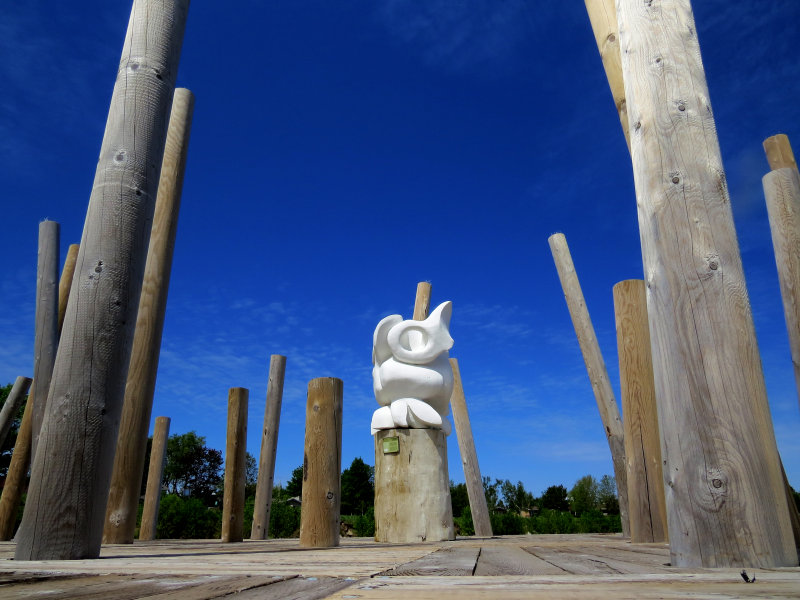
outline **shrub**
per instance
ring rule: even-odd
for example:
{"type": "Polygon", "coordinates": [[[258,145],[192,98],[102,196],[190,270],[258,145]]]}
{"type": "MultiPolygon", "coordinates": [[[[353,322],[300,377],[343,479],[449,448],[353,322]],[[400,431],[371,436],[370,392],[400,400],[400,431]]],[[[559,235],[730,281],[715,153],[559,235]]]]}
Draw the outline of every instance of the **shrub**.
{"type": "Polygon", "coordinates": [[[221,537],[221,510],[214,508],[207,508],[198,498],[186,498],[173,494],[168,494],[161,499],[160,503],[157,530],[157,537],[164,539],[211,539],[221,537]]]}

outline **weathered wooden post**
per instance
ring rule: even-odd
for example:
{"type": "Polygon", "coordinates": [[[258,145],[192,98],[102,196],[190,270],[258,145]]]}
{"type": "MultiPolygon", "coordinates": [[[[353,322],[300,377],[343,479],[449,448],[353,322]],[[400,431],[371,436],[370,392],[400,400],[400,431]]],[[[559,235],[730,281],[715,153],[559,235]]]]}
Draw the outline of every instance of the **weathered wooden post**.
{"type": "Polygon", "coordinates": [[[59,283],[58,269],[59,261],[60,225],[53,221],[42,221],[39,226],[39,238],[37,272],[34,365],[34,378],[38,384],[34,388],[32,434],[32,457],[35,457],[41,427],[44,417],[50,383],[58,347],[59,283]]]}
{"type": "Polygon", "coordinates": [[[424,320],[429,315],[432,286],[430,282],[419,282],[417,286],[414,309],[413,316],[413,320],[424,320]]]}
{"type": "Polygon", "coordinates": [[[8,395],[0,413],[0,447],[4,443],[7,435],[11,428],[14,418],[25,398],[31,385],[32,379],[22,376],[18,376],[8,395]]]}
{"type": "Polygon", "coordinates": [[[265,540],[268,536],[275,462],[279,428],[286,360],[286,356],[278,355],[272,355],[270,359],[269,373],[261,448],[260,447],[259,463],[252,524],[250,538],[254,540],[265,540]]]}
{"type": "Polygon", "coordinates": [[[590,380],[610,449],[616,480],[623,534],[626,537],[630,536],[627,475],[624,445],[624,433],[617,405],[606,368],[565,237],[561,232],[551,235],[548,240],[576,334],[590,380]]]}
{"type": "Polygon", "coordinates": [[[115,446],[144,266],[169,114],[189,0],[134,0],[90,201],[58,355],[56,361],[38,450],[33,463],[31,482],[15,554],[17,560],[94,558],[99,554],[115,446]]]}
{"type": "Polygon", "coordinates": [[[672,565],[684,567],[792,566],[798,563],[747,292],[693,16],[689,0],[661,0],[657,2],[618,0],[618,15],[635,184],[637,198],[661,438],[672,565]]]}
{"type": "Polygon", "coordinates": [[[800,400],[800,176],[788,138],[784,134],[771,137],[764,141],[764,147],[772,170],[762,178],[782,297],[799,402],[800,400]]]}
{"type": "Polygon", "coordinates": [[[222,520],[222,542],[241,542],[243,538],[243,523],[245,496],[246,474],[246,436],[249,390],[237,387],[229,389],[227,434],[224,479],[223,511],[222,520]]]}
{"type": "Polygon", "coordinates": [[[450,404],[456,432],[467,489],[474,528],[476,536],[485,537],[492,537],[492,530],[477,455],[475,448],[458,362],[456,358],[450,358],[450,363],[453,370],[454,380],[454,386],[450,404]]]}
{"type": "Polygon", "coordinates": [[[151,416],[161,344],[183,181],[188,150],[194,96],[188,89],[177,88],[174,93],[147,256],[120,423],[104,528],[104,543],[133,543],[144,464],[148,430],[151,416]]]}
{"type": "Polygon", "coordinates": [[[169,435],[170,417],[156,417],[154,430],[142,516],[139,534],[139,539],[143,541],[150,541],[156,539],[156,535],[158,520],[158,513],[162,488],[162,481],[166,458],[167,443],[169,435]]]}
{"type": "Polygon", "coordinates": [[[325,377],[309,381],[306,414],[306,424],[304,449],[302,499],[301,512],[300,547],[330,547],[339,545],[340,513],[341,496],[340,490],[343,392],[343,381],[337,378],[325,377]]]}
{"type": "Polygon", "coordinates": [[[647,313],[645,284],[643,280],[626,280],[616,284],[613,288],[620,374],[624,437],[627,472],[629,516],[631,543],[664,542],[668,539],[658,420],[647,313]]]}
{"type": "Polygon", "coordinates": [[[72,244],[68,247],[68,251],[62,271],[58,291],[59,302],[58,317],[58,329],[59,337],[63,326],[63,322],[65,317],[67,304],[73,278],[79,250],[79,244],[72,244]]]}

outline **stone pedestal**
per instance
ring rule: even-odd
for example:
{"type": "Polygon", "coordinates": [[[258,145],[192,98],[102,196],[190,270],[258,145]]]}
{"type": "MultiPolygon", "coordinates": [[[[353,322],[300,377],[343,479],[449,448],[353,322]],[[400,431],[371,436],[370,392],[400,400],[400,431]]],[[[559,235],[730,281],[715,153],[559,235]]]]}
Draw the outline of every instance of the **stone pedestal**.
{"type": "Polygon", "coordinates": [[[388,429],[378,431],[375,436],[375,517],[376,527],[375,540],[379,542],[404,543],[451,540],[455,539],[449,483],[446,436],[440,429],[388,429]]]}

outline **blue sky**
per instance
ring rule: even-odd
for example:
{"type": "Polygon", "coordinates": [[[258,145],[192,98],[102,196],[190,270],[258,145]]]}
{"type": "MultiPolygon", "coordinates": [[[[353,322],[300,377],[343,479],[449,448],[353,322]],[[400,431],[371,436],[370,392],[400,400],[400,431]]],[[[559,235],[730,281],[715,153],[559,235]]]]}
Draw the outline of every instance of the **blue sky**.
{"type": "MultiPolygon", "coordinates": [[[[359,456],[374,463],[369,423],[374,408],[370,370],[372,332],[379,319],[394,312],[410,318],[417,281],[432,281],[434,303],[454,301],[452,326],[482,473],[523,483],[536,494],[552,484],[572,485],[581,475],[612,473],[608,448],[547,243],[550,233],[565,232],[617,395],[619,386],[611,286],[620,280],[643,276],[630,160],[582,2],[356,0],[271,2],[241,1],[221,14],[220,5],[195,0],[190,11],[177,84],[195,92],[196,104],[153,414],[171,416],[173,434],[196,430],[213,447],[224,450],[227,391],[232,385],[250,388],[248,450],[258,455],[269,354],[288,355],[275,480],[284,481],[302,460],[306,385],[313,377],[336,376],[345,380],[343,467],[359,456]]],[[[32,372],[37,222],[48,217],[62,225],[62,261],[68,245],[79,241],[130,7],[128,3],[85,1],[79,6],[33,0],[0,6],[0,183],[5,227],[0,242],[0,383],[32,372]]],[[[800,4],[794,0],[756,1],[695,0],[695,14],[745,268],[779,446],[790,481],[800,488],[800,417],[761,183],[768,168],[760,142],[782,131],[800,148],[800,4]]],[[[450,478],[464,481],[454,435],[450,437],[450,478]]]]}

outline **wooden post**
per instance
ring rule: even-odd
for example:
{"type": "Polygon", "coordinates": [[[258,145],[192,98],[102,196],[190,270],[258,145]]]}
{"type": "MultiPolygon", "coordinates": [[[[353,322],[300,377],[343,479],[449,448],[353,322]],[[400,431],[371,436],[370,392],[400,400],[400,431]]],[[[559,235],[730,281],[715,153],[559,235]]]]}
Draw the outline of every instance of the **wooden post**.
{"type": "Polygon", "coordinates": [[[423,320],[427,318],[429,314],[431,294],[432,286],[430,282],[419,282],[417,288],[413,316],[411,317],[415,320],[423,320]]]}
{"type": "Polygon", "coordinates": [[[33,389],[31,389],[20,426],[0,499],[0,541],[6,541],[11,540],[14,534],[14,528],[16,524],[17,512],[30,461],[32,429],[33,401],[33,389]]]}
{"type": "Polygon", "coordinates": [[[18,376],[8,395],[0,413],[0,447],[4,443],[7,435],[11,428],[14,419],[27,394],[32,382],[30,378],[22,376],[18,376]]]}
{"type": "Polygon", "coordinates": [[[139,539],[143,541],[150,541],[156,539],[158,519],[158,513],[162,488],[162,481],[166,458],[167,443],[169,434],[170,418],[161,416],[156,418],[152,443],[145,496],[139,535],[139,539]]]}
{"type": "Polygon", "coordinates": [[[648,324],[645,285],[643,280],[626,280],[616,284],[613,289],[619,361],[625,449],[627,471],[629,516],[631,543],[664,542],[668,540],[665,501],[656,401],[648,324]]]}
{"type": "Polygon", "coordinates": [[[189,139],[194,100],[193,94],[188,89],[178,88],[174,94],[146,263],[120,423],[104,528],[104,543],[133,543],[144,464],[148,430],[151,416],[171,270],[172,260],[189,139]]]}
{"type": "Polygon", "coordinates": [[[59,300],[58,319],[58,331],[59,337],[63,326],[63,322],[65,317],[67,305],[79,249],[79,244],[71,244],[68,249],[59,284],[58,293],[59,300]]]}
{"type": "Polygon", "coordinates": [[[31,482],[15,554],[16,560],[73,559],[98,557],[131,346],[154,205],[188,5],[188,0],[134,0],[86,219],[62,335],[63,342],[56,362],[38,450],[33,463],[31,482]]]}
{"type": "Polygon", "coordinates": [[[275,462],[278,437],[286,361],[286,357],[281,355],[271,355],[270,360],[269,373],[262,439],[260,451],[257,483],[254,504],[254,511],[250,539],[257,540],[265,540],[268,536],[275,462]]]}
{"type": "Polygon", "coordinates": [[[343,385],[341,379],[327,377],[314,379],[309,382],[308,389],[304,451],[300,538],[300,547],[330,547],[339,545],[340,513],[341,494],[340,486],[342,431],[343,385]]]}
{"type": "Polygon", "coordinates": [[[623,536],[630,537],[628,510],[628,490],[623,429],[617,405],[606,368],[565,237],[562,233],[555,233],[548,240],[573,324],[585,363],[607,438],[611,454],[617,487],[623,536]]]}
{"type": "Polygon", "coordinates": [[[762,180],[766,201],[782,298],[799,401],[800,401],[800,288],[800,214],[800,177],[788,139],[785,135],[769,137],[763,144],[773,170],[766,174],[762,180]]]}
{"type": "Polygon", "coordinates": [[[58,270],[59,264],[59,239],[60,227],[58,223],[53,221],[42,221],[39,226],[39,237],[37,273],[34,364],[34,379],[38,382],[34,389],[35,396],[33,405],[34,409],[32,427],[32,457],[35,458],[41,426],[44,418],[49,388],[58,346],[59,282],[58,270]]]}
{"type": "Polygon", "coordinates": [[[622,71],[615,0],[585,0],[585,4],[612,95],[619,117],[625,139],[630,150],[629,126],[622,71]]]}
{"type": "Polygon", "coordinates": [[[475,535],[482,537],[492,537],[492,530],[476,452],[458,362],[456,358],[449,358],[454,377],[454,387],[450,402],[466,482],[475,535]]]}
{"type": "Polygon", "coordinates": [[[222,542],[241,542],[243,538],[243,523],[245,496],[246,474],[246,437],[249,390],[237,387],[229,389],[228,406],[228,418],[225,463],[222,525],[222,542]]]}
{"type": "Polygon", "coordinates": [[[681,567],[729,567],[749,565],[763,568],[798,565],[754,328],[693,16],[689,0],[661,0],[657,2],[618,0],[618,17],[645,277],[667,501],[671,564],[681,567]]]}

